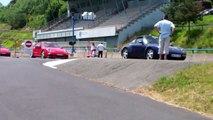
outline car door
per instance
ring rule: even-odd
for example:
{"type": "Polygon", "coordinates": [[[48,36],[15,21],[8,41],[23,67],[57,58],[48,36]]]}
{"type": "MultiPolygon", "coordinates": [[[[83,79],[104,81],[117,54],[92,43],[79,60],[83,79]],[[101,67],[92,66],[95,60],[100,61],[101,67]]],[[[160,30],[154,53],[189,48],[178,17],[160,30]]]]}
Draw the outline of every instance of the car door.
{"type": "Polygon", "coordinates": [[[144,44],[143,43],[143,37],[139,37],[141,38],[137,38],[136,41],[134,48],[135,56],[135,57],[140,58],[142,58],[144,54],[145,48],[144,44]]]}
{"type": "Polygon", "coordinates": [[[34,56],[41,56],[42,46],[41,48],[41,43],[37,43],[34,48],[33,51],[34,56]]]}

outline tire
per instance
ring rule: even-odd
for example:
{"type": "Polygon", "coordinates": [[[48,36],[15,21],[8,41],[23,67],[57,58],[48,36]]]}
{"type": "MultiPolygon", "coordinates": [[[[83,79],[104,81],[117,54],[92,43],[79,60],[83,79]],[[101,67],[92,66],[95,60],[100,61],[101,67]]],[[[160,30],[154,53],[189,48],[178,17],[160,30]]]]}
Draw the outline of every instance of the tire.
{"type": "Polygon", "coordinates": [[[185,60],[187,58],[185,57],[183,58],[179,59],[181,60],[185,60]]]}
{"type": "Polygon", "coordinates": [[[35,58],[34,54],[32,52],[30,57],[32,58],[35,58]]]}
{"type": "Polygon", "coordinates": [[[45,51],[43,49],[41,53],[41,57],[42,59],[46,58],[45,55],[45,51]]]}
{"type": "Polygon", "coordinates": [[[147,60],[154,59],[154,53],[153,49],[149,48],[148,50],[147,48],[146,54],[146,58],[147,60]]]}
{"type": "Polygon", "coordinates": [[[124,48],[122,51],[122,58],[126,59],[129,58],[129,53],[127,52],[129,52],[127,48],[124,48]]]}

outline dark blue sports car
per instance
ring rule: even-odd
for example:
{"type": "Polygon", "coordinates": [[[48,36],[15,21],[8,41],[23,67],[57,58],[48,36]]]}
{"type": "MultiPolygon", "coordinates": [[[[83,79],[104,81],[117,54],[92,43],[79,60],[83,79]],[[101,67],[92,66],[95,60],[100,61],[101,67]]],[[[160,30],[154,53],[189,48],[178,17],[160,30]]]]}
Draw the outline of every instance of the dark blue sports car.
{"type": "MultiPolygon", "coordinates": [[[[159,49],[159,43],[158,37],[152,36],[144,35],[137,38],[130,43],[126,46],[121,49],[121,56],[124,58],[135,58],[152,59],[159,59],[158,49],[159,49]]],[[[173,60],[185,60],[186,56],[186,53],[184,49],[179,47],[171,46],[169,46],[169,53],[167,57],[168,59],[173,60]]]]}

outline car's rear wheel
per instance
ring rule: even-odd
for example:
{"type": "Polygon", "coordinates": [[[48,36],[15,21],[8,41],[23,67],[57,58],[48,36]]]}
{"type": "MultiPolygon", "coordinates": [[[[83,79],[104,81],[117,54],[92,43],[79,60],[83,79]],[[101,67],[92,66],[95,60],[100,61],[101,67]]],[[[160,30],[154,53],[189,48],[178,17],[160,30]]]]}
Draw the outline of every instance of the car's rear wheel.
{"type": "Polygon", "coordinates": [[[41,53],[41,57],[42,59],[47,58],[45,56],[45,52],[44,49],[41,53]]]}
{"type": "Polygon", "coordinates": [[[125,49],[123,49],[122,53],[122,57],[126,59],[129,57],[128,50],[126,47],[125,49]]]}
{"type": "Polygon", "coordinates": [[[146,59],[149,60],[154,58],[154,52],[150,47],[146,52],[146,59]]]}

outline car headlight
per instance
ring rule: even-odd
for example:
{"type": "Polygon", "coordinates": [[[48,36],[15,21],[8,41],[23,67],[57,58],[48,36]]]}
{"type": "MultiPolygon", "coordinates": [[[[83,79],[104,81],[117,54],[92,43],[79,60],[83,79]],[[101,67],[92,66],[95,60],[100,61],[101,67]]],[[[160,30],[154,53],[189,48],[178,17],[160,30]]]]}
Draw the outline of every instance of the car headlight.
{"type": "Polygon", "coordinates": [[[185,52],[185,49],[181,48],[180,50],[183,52],[185,52]]]}

